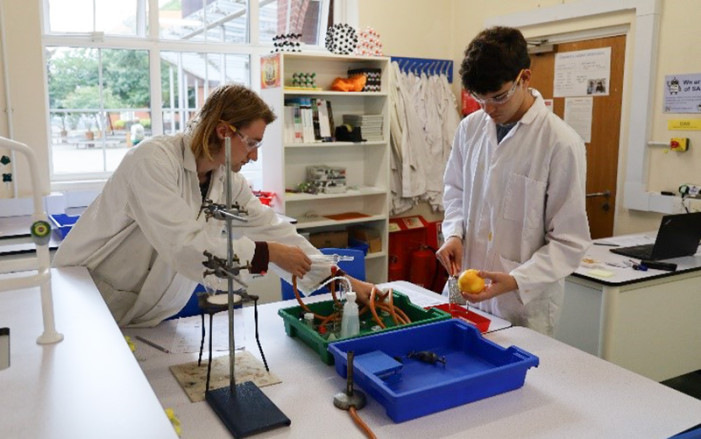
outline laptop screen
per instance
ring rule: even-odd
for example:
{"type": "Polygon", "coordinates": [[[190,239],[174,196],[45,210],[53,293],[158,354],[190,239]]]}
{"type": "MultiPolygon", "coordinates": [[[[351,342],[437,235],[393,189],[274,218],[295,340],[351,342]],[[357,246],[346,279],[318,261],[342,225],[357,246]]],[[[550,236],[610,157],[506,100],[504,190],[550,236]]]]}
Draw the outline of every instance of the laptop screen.
{"type": "Polygon", "coordinates": [[[662,218],[654,245],[644,245],[629,247],[621,247],[610,249],[611,252],[629,257],[641,259],[660,260],[693,255],[698,251],[698,247],[701,240],[701,212],[670,215],[666,215],[662,218]]]}
{"type": "Polygon", "coordinates": [[[696,253],[701,239],[701,212],[690,213],[671,215],[666,215],[662,218],[654,247],[652,252],[651,259],[665,259],[692,255],[696,253]]]}

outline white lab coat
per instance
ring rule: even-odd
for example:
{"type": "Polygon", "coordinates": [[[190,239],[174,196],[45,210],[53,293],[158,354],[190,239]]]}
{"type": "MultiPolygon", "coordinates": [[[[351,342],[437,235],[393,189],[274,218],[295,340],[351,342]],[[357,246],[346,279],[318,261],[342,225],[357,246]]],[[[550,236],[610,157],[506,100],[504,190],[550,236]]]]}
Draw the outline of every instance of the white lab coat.
{"type": "Polygon", "coordinates": [[[446,208],[442,229],[445,237],[455,235],[464,239],[463,267],[510,273],[517,281],[518,289],[477,304],[479,308],[509,320],[514,324],[530,327],[542,333],[551,334],[560,315],[564,292],[564,278],[576,269],[590,244],[590,238],[585,205],[586,158],[584,143],[574,130],[546,108],[539,92],[531,90],[537,100],[501,142],[497,146],[496,125],[484,111],[475,112],[462,121],[456,133],[445,175],[444,203],[446,208]]]}
{"type": "MultiPolygon", "coordinates": [[[[149,139],[128,152],[96,200],[87,208],[59,248],[54,259],[54,266],[86,266],[119,326],[153,326],[179,311],[187,302],[197,283],[203,282],[203,254],[205,250],[225,259],[228,254],[223,222],[215,219],[206,220],[200,209],[202,202],[194,156],[190,148],[190,135],[181,134],[173,136],[162,136],[149,139]]],[[[320,253],[288,223],[280,220],[272,209],[261,204],[252,193],[244,177],[232,172],[232,200],[248,211],[248,223],[233,221],[233,251],[242,264],[250,262],[254,254],[256,241],[276,241],[300,247],[309,255],[320,253]]],[[[300,289],[311,292],[319,282],[330,275],[330,265],[315,263],[309,273],[299,283],[300,289]]],[[[225,170],[223,166],[213,172],[208,197],[218,203],[225,203],[225,170]]],[[[289,274],[272,264],[271,268],[289,281],[289,274]]],[[[242,279],[246,279],[246,270],[241,270],[242,279]]]]}
{"type": "Polygon", "coordinates": [[[413,101],[420,89],[420,81],[413,73],[405,74],[399,73],[399,91],[402,95],[405,110],[402,137],[402,182],[401,197],[410,198],[422,196],[426,190],[426,175],[425,168],[427,157],[424,140],[423,125],[413,101]]]}
{"type": "Polygon", "coordinates": [[[455,99],[444,74],[428,76],[423,72],[418,76],[412,72],[402,73],[397,62],[391,62],[392,84],[390,92],[390,128],[392,151],[391,160],[391,180],[392,202],[390,213],[396,215],[409,210],[421,200],[427,201],[434,211],[443,210],[442,197],[443,184],[441,177],[444,173],[454,133],[460,121],[456,108],[455,99]]]}
{"type": "Polygon", "coordinates": [[[413,198],[405,198],[402,196],[404,176],[403,176],[405,160],[404,157],[406,145],[406,138],[404,134],[407,122],[405,108],[406,104],[400,89],[400,83],[401,73],[397,63],[393,62],[391,65],[392,80],[389,94],[390,96],[390,135],[391,149],[392,153],[390,157],[391,175],[390,185],[392,196],[390,212],[395,215],[408,210],[415,204],[413,198]]]}
{"type": "Polygon", "coordinates": [[[434,211],[444,211],[442,193],[443,189],[442,180],[435,177],[444,175],[446,164],[451,150],[453,137],[460,120],[458,113],[455,98],[445,74],[428,76],[425,81],[427,93],[426,104],[430,109],[427,113],[428,119],[425,126],[428,149],[426,174],[427,180],[426,199],[434,211]]]}

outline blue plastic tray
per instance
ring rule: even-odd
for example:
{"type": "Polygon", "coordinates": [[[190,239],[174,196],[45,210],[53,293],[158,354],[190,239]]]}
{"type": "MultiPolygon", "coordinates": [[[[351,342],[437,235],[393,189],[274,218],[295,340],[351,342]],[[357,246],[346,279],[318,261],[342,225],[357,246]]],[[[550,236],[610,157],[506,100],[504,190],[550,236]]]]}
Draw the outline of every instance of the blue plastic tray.
{"type": "Polygon", "coordinates": [[[347,352],[354,351],[354,382],[384,406],[389,417],[395,422],[402,422],[519,388],[523,386],[527,370],[540,364],[537,357],[515,346],[504,348],[484,338],[476,327],[456,319],[451,319],[375,335],[332,343],[328,347],[335,360],[335,367],[338,374],[345,378],[347,371],[347,352]],[[445,360],[445,364],[438,362],[432,364],[415,358],[416,353],[430,351],[445,360]]]}
{"type": "Polygon", "coordinates": [[[64,239],[70,231],[72,227],[79,219],[79,215],[75,216],[68,215],[64,214],[53,214],[48,216],[54,227],[58,232],[62,239],[64,239]]]}

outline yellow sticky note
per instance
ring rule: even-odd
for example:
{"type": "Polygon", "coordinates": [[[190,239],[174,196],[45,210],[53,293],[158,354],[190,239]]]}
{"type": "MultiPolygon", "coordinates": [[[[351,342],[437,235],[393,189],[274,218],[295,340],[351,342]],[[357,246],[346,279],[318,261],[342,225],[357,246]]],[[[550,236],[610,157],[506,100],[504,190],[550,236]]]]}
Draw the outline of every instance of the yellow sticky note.
{"type": "Polygon", "coordinates": [[[606,278],[610,277],[614,275],[614,273],[610,271],[601,269],[593,269],[588,271],[588,274],[599,277],[606,278]]]}

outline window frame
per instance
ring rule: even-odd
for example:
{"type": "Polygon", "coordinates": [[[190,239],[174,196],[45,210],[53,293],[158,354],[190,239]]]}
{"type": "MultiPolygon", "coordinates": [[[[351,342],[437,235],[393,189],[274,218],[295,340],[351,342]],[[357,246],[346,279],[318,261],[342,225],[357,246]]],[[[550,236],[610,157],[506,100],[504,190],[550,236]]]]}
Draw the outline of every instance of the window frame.
{"type": "MultiPolygon", "coordinates": [[[[152,12],[147,14],[148,28],[145,37],[133,36],[106,35],[101,32],[73,33],[48,33],[48,19],[49,13],[48,0],[42,0],[43,10],[40,19],[42,33],[41,37],[43,65],[47,66],[46,47],[75,47],[101,49],[146,50],[149,55],[150,100],[152,136],[163,134],[163,108],[161,80],[160,75],[161,61],[160,52],[191,52],[207,54],[243,55],[249,57],[250,65],[248,82],[252,90],[260,93],[260,57],[272,52],[273,42],[259,42],[259,2],[249,0],[247,17],[248,23],[248,43],[233,43],[217,41],[186,41],[159,38],[158,0],[140,0],[152,12]]],[[[49,166],[49,174],[52,190],[62,190],[79,189],[101,185],[111,176],[112,171],[90,172],[79,172],[68,174],[54,174],[54,150],[50,144],[48,148],[49,166]]],[[[306,52],[324,52],[325,20],[328,15],[330,0],[318,0],[320,4],[320,24],[317,39],[320,45],[304,47],[306,52]]],[[[248,165],[249,169],[242,170],[243,174],[261,173],[265,152],[263,148],[256,165],[248,165]]],[[[45,95],[48,120],[50,120],[49,91],[46,86],[45,95]]],[[[52,139],[51,124],[47,123],[47,138],[52,139]]],[[[49,83],[46,68],[43,73],[45,86],[49,83]]],[[[100,111],[103,110],[101,101],[100,111]]]]}

